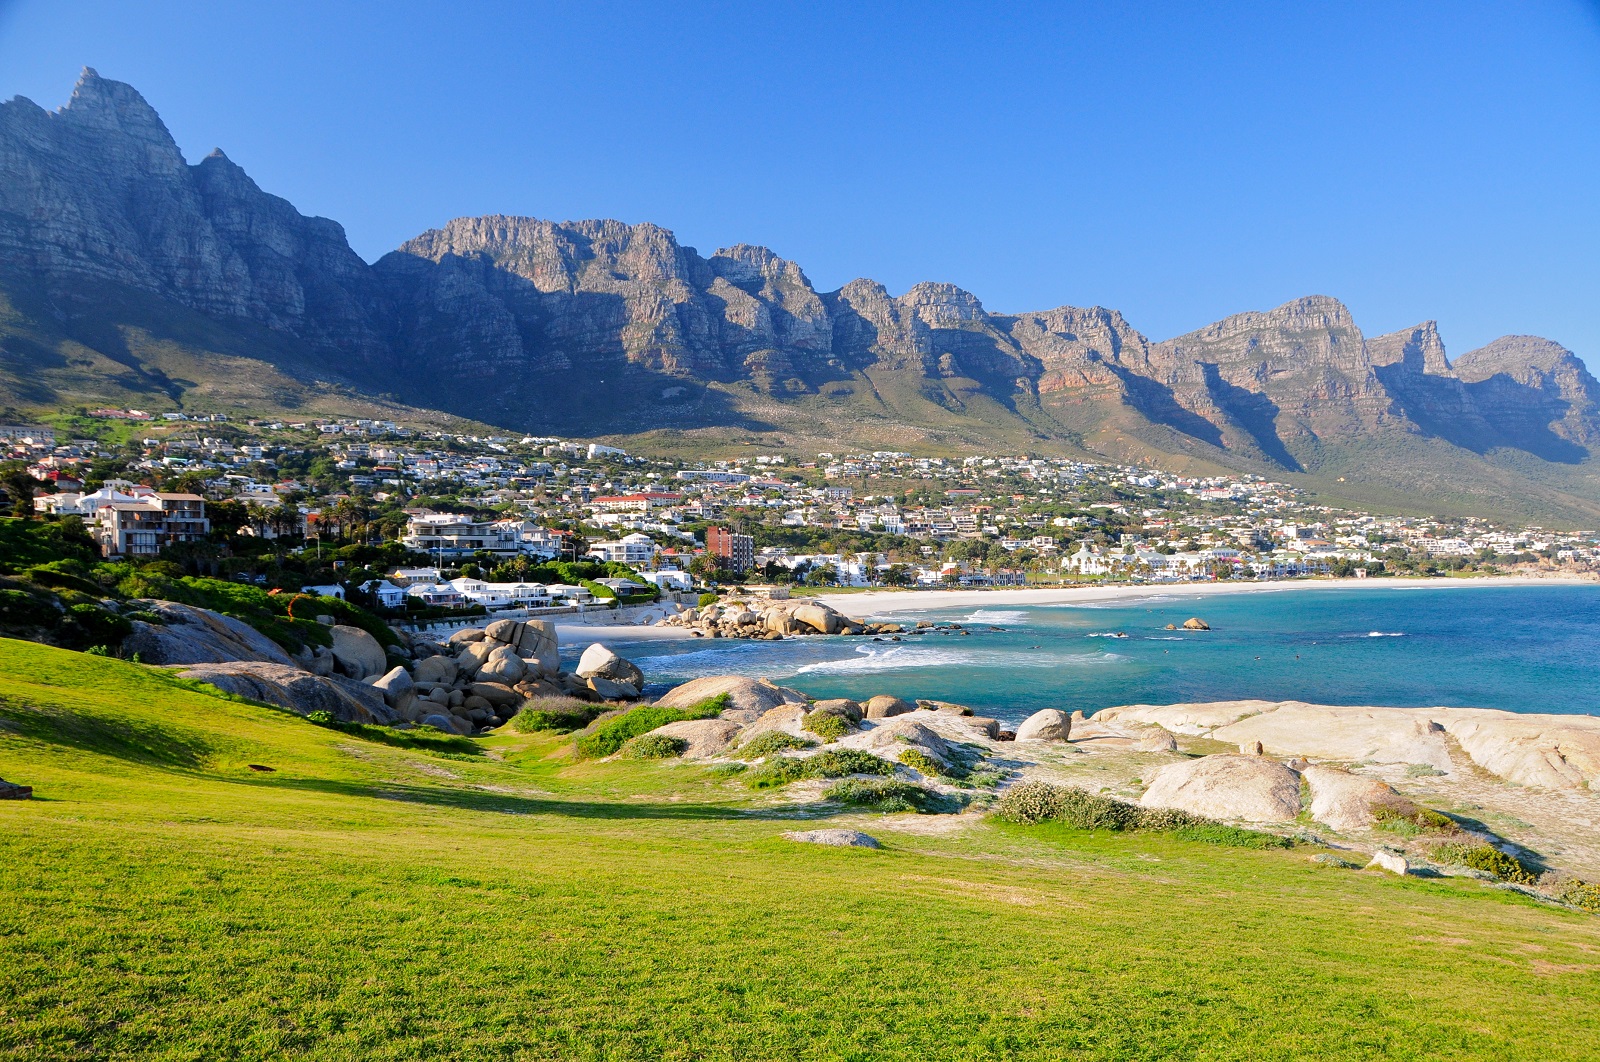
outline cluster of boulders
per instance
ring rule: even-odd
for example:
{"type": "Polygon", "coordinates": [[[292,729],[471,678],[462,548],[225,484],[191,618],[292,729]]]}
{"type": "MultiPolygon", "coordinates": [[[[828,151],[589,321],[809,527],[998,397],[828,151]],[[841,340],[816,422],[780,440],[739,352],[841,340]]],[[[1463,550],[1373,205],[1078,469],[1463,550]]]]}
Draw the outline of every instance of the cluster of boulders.
{"type": "MultiPolygon", "coordinates": [[[[785,637],[816,634],[871,635],[900,635],[907,632],[907,628],[897,623],[878,623],[861,621],[844,615],[825,603],[811,599],[778,600],[754,599],[730,599],[688,609],[658,621],[656,625],[682,627],[701,637],[779,640],[785,637]]],[[[924,621],[917,628],[932,626],[924,621]]]]}
{"type": "Polygon", "coordinates": [[[372,681],[401,720],[464,733],[497,727],[514,715],[529,699],[568,696],[591,700],[638,700],[645,679],[638,668],[600,644],[590,645],[573,672],[561,671],[555,626],[546,620],[504,620],[454,632],[444,643],[412,642],[414,661],[409,672],[398,666],[372,681]]]}

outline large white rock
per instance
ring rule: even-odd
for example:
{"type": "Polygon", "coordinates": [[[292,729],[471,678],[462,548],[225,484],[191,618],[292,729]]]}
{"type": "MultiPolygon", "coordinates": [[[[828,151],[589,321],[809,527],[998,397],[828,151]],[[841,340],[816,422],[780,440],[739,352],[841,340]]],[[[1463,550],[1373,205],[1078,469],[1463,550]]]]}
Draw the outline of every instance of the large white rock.
{"type": "Polygon", "coordinates": [[[1266,757],[1227,754],[1207,756],[1168,765],[1154,771],[1141,803],[1145,807],[1174,808],[1210,818],[1258,823],[1280,823],[1294,820],[1301,811],[1299,774],[1284,765],[1266,757]]]}
{"type": "Polygon", "coordinates": [[[706,759],[717,755],[726,750],[732,740],[740,731],[740,725],[730,720],[716,718],[700,720],[685,720],[666,724],[651,732],[685,741],[688,745],[682,755],[688,759],[706,759]]]}
{"type": "Polygon", "coordinates": [[[643,686],[644,679],[641,671],[631,662],[621,657],[602,644],[594,643],[587,647],[581,656],[574,673],[581,678],[604,678],[632,685],[637,689],[643,686]]]}
{"type": "Polygon", "coordinates": [[[859,847],[876,849],[881,847],[880,843],[874,838],[862,832],[849,829],[825,829],[808,831],[790,831],[782,835],[792,841],[836,847],[859,847]]]}
{"type": "Polygon", "coordinates": [[[1258,700],[1238,700],[1234,701],[1165,705],[1129,705],[1101,709],[1093,714],[1093,721],[1100,723],[1156,724],[1173,733],[1195,736],[1205,734],[1248,717],[1277,709],[1281,702],[1258,700]]]}
{"type": "Polygon", "coordinates": [[[1417,807],[1382,781],[1357,775],[1335,767],[1310,765],[1301,772],[1311,791],[1311,811],[1313,819],[1335,830],[1355,830],[1367,828],[1375,822],[1378,809],[1389,808],[1403,815],[1416,814],[1417,807]]]}
{"type": "Polygon", "coordinates": [[[453,657],[441,655],[423,658],[415,664],[413,671],[415,681],[420,683],[449,684],[454,682],[458,672],[458,665],[453,657]]]}
{"type": "Polygon", "coordinates": [[[1031,715],[1017,727],[1015,740],[1020,741],[1038,740],[1043,741],[1068,741],[1071,730],[1071,718],[1068,713],[1055,709],[1045,709],[1031,715]]]}
{"type": "Polygon", "coordinates": [[[512,686],[521,681],[526,673],[526,667],[523,661],[508,644],[496,644],[476,674],[476,680],[482,682],[492,682],[512,686]]]}
{"type": "Polygon", "coordinates": [[[837,634],[844,623],[843,617],[830,607],[817,603],[794,606],[791,614],[796,622],[822,634],[837,634]]]}
{"type": "Polygon", "coordinates": [[[1452,767],[1444,728],[1421,711],[1396,708],[1326,706],[1286,701],[1271,712],[1255,715],[1212,731],[1211,738],[1238,746],[1260,741],[1268,754],[1350,762],[1423,764],[1445,772],[1452,767]]]}
{"type": "Polygon", "coordinates": [[[538,674],[543,677],[554,677],[559,671],[559,652],[555,625],[548,621],[531,619],[523,623],[516,649],[517,653],[537,669],[538,674]]]}
{"type": "Polygon", "coordinates": [[[772,709],[785,704],[808,705],[807,697],[798,691],[778,686],[770,682],[737,675],[703,676],[678,686],[655,702],[666,707],[687,708],[724,693],[728,694],[728,706],[720,716],[745,725],[754,722],[772,709]]]}
{"type": "Polygon", "coordinates": [[[1479,767],[1517,784],[1558,789],[1600,789],[1600,716],[1525,714],[1483,709],[1447,709],[1429,711],[1479,767]]]}
{"type": "Polygon", "coordinates": [[[916,706],[896,696],[881,694],[872,697],[863,704],[864,716],[869,719],[882,719],[910,713],[916,710],[916,706]]]}
{"type": "Polygon", "coordinates": [[[361,628],[347,625],[335,625],[331,627],[332,651],[337,666],[342,674],[358,680],[384,674],[389,668],[387,656],[381,644],[369,633],[361,628]]]}

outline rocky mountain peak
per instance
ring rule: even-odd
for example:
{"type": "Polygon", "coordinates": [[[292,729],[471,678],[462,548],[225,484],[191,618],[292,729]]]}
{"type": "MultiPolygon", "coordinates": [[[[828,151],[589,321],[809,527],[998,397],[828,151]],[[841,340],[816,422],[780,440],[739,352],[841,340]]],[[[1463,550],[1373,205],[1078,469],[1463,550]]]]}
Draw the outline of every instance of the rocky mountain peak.
{"type": "Polygon", "coordinates": [[[1439,376],[1449,376],[1452,372],[1436,322],[1430,320],[1413,327],[1367,339],[1368,355],[1375,366],[1400,366],[1407,371],[1439,376]]]}
{"type": "Polygon", "coordinates": [[[980,301],[975,295],[949,283],[923,282],[915,285],[896,301],[909,310],[922,322],[932,328],[958,327],[965,322],[983,321],[987,315],[980,301]]]}
{"type": "Polygon", "coordinates": [[[85,67],[67,104],[56,115],[72,128],[118,134],[142,147],[147,171],[174,173],[186,164],[181,152],[154,108],[131,85],[100,77],[92,67],[85,67]]]}
{"type": "Polygon", "coordinates": [[[1455,364],[1456,371],[1464,380],[1479,381],[1497,374],[1504,374],[1519,379],[1532,373],[1549,374],[1563,370],[1587,373],[1579,359],[1569,350],[1560,344],[1540,337],[1523,335],[1507,335],[1499,338],[1484,346],[1461,356],[1455,364]]]}

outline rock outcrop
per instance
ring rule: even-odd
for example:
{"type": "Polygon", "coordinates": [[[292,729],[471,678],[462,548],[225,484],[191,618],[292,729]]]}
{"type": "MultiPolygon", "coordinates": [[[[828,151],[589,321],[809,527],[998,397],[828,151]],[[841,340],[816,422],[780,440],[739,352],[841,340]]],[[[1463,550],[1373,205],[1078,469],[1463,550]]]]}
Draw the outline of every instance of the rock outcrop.
{"type": "Polygon", "coordinates": [[[1266,824],[1290,822],[1300,814],[1300,775],[1284,765],[1266,757],[1220,754],[1172,764],[1154,770],[1140,805],[1152,808],[1173,808],[1214,819],[1266,824]]]}
{"type": "Polygon", "coordinates": [[[1067,713],[1056,709],[1045,709],[1031,715],[1018,726],[1015,732],[1015,741],[1065,741],[1070,738],[1072,722],[1071,716],[1067,713]]]}
{"type": "Polygon", "coordinates": [[[291,665],[250,661],[197,664],[178,672],[179,676],[207,683],[224,692],[280,706],[302,715],[325,710],[340,722],[391,723],[398,719],[387,703],[383,692],[373,686],[338,676],[317,676],[291,665]]]}
{"type": "Polygon", "coordinates": [[[1231,701],[1163,706],[1137,705],[1103,709],[1093,720],[1113,724],[1154,723],[1180,734],[1207,736],[1238,746],[1259,741],[1267,754],[1284,757],[1299,756],[1331,761],[1413,764],[1448,773],[1468,765],[1452,758],[1451,743],[1456,743],[1472,765],[1512,783],[1558,789],[1596,788],[1600,781],[1600,717],[1517,713],[1486,709],[1343,706],[1310,705],[1303,702],[1231,701]]]}
{"type": "Polygon", "coordinates": [[[778,686],[765,680],[733,675],[700,677],[677,687],[655,701],[660,706],[685,709],[725,694],[728,698],[728,706],[721,712],[721,717],[745,725],[755,722],[772,709],[786,705],[808,706],[808,699],[801,692],[778,686]]]}
{"type": "Polygon", "coordinates": [[[1375,823],[1380,812],[1387,811],[1403,818],[1417,815],[1419,808],[1382,781],[1357,775],[1335,767],[1320,765],[1306,765],[1300,772],[1310,789],[1311,799],[1310,811],[1314,820],[1334,829],[1344,831],[1366,829],[1375,823]]]}
{"type": "Polygon", "coordinates": [[[142,600],[135,603],[141,608],[160,616],[160,624],[136,619],[121,648],[124,656],[131,657],[136,653],[142,662],[157,665],[171,665],[257,661],[289,666],[294,662],[282,648],[244,622],[210,610],[168,601],[142,600]]]}
{"type": "Polygon", "coordinates": [[[876,849],[882,846],[875,838],[860,831],[848,829],[824,829],[808,831],[792,831],[782,834],[786,839],[798,842],[833,847],[858,847],[876,849]]]}
{"type": "Polygon", "coordinates": [[[355,679],[364,679],[384,674],[389,668],[386,654],[382,646],[374,636],[361,628],[347,625],[335,625],[331,627],[332,644],[331,648],[338,671],[347,677],[355,679]]]}

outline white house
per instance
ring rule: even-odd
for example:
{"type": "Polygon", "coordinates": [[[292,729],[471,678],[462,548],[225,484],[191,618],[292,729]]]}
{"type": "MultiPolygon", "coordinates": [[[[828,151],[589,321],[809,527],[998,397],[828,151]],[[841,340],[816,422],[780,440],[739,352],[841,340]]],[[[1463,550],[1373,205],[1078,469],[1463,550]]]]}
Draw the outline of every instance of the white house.
{"type": "Polygon", "coordinates": [[[648,536],[641,533],[633,533],[615,541],[595,543],[589,550],[589,556],[603,561],[620,563],[633,567],[646,567],[653,564],[658,548],[654,541],[648,536]]]}
{"type": "Polygon", "coordinates": [[[361,586],[362,591],[373,596],[381,608],[401,608],[405,604],[406,594],[405,589],[386,580],[370,580],[361,586]]]}
{"type": "Polygon", "coordinates": [[[642,573],[641,577],[663,591],[689,591],[692,587],[692,578],[688,573],[674,569],[663,569],[658,571],[642,573]]]}
{"type": "Polygon", "coordinates": [[[316,596],[336,598],[340,600],[346,600],[345,588],[338,584],[303,585],[300,589],[300,593],[316,596]]]}

